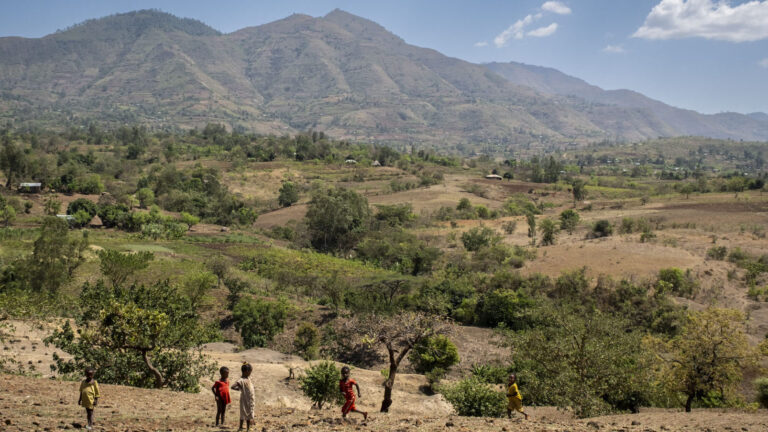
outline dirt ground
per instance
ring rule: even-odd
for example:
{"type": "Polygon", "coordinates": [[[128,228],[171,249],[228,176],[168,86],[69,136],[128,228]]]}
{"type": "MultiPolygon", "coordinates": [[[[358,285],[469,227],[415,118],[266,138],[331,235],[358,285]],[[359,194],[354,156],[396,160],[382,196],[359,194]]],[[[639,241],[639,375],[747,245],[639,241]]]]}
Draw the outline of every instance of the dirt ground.
{"type": "MultiPolygon", "coordinates": [[[[342,431],[346,430],[395,431],[459,431],[463,432],[508,431],[542,432],[549,431],[593,432],[597,430],[630,432],[681,431],[768,431],[768,411],[744,412],[713,410],[696,410],[689,414],[666,410],[652,410],[634,415],[619,415],[580,420],[571,419],[567,414],[550,407],[528,407],[532,420],[526,422],[521,419],[466,418],[435,411],[429,404],[421,402],[409,406],[395,395],[395,404],[389,414],[375,413],[373,396],[363,395],[361,408],[372,411],[368,422],[356,416],[348,423],[342,423],[337,407],[329,407],[322,410],[288,407],[265,403],[265,399],[274,395],[264,395],[260,384],[263,380],[258,371],[253,372],[259,398],[256,407],[255,431],[342,431]]],[[[226,427],[213,428],[215,409],[212,396],[207,390],[197,394],[185,394],[162,390],[141,389],[101,384],[102,397],[95,411],[96,431],[182,431],[235,430],[237,426],[239,395],[233,391],[233,404],[229,407],[226,427]]],[[[82,428],[85,422],[84,410],[77,405],[77,383],[0,374],[0,430],[11,432],[69,430],[82,428]]],[[[276,389],[277,397],[286,390],[276,389]]],[[[363,384],[363,392],[369,389],[363,384]]]]}

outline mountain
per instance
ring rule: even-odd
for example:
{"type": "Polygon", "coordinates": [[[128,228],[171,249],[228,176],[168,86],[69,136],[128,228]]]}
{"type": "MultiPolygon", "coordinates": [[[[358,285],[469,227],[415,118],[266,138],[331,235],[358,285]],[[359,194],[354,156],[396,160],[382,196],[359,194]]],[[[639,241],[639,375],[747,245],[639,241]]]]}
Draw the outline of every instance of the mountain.
{"type": "Polygon", "coordinates": [[[374,22],[337,10],[318,18],[297,14],[271,23],[223,34],[196,20],[183,19],[152,9],[94,19],[41,38],[0,37],[0,119],[23,125],[57,126],[94,121],[107,124],[139,123],[186,128],[217,122],[261,133],[282,134],[311,129],[322,130],[336,138],[399,143],[414,143],[435,147],[506,152],[519,148],[618,138],[634,139],[695,133],[709,136],[768,140],[768,122],[758,116],[731,114],[708,116],[676,109],[628,91],[607,92],[554,70],[514,64],[480,65],[445,56],[434,50],[412,46],[374,22]]]}
{"type": "Polygon", "coordinates": [[[617,131],[626,138],[637,139],[659,136],[689,135],[722,138],[754,140],[765,140],[768,133],[768,115],[761,113],[745,115],[734,113],[724,113],[707,115],[688,110],[673,107],[630,90],[605,90],[574,77],[565,74],[555,69],[512,62],[508,63],[487,63],[488,69],[504,77],[513,83],[530,87],[545,94],[572,98],[572,104],[584,103],[591,105],[594,114],[589,117],[603,129],[617,131]]]}

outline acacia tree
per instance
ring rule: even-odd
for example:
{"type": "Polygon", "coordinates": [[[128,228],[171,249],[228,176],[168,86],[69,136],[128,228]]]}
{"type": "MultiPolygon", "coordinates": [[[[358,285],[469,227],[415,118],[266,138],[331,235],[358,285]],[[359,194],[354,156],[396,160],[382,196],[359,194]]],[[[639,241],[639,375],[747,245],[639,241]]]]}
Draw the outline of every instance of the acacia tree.
{"type": "Polygon", "coordinates": [[[200,345],[213,339],[214,333],[211,326],[205,325],[190,300],[176,287],[164,281],[149,285],[134,286],[128,289],[110,287],[101,281],[95,284],[84,284],[80,297],[80,306],[76,321],[78,328],[77,337],[69,321],[45,340],[46,344],[51,344],[70,355],[68,360],[54,355],[57,372],[71,377],[88,365],[100,370],[100,381],[107,383],[158,388],[167,387],[173,390],[193,392],[198,391],[198,379],[213,372],[213,367],[200,351],[200,345]]]}
{"type": "Polygon", "coordinates": [[[81,239],[74,239],[69,236],[69,227],[67,221],[54,217],[46,217],[42,223],[40,235],[34,242],[32,255],[24,261],[25,273],[25,283],[34,291],[46,291],[50,293],[55,293],[61,285],[69,281],[75,270],[85,259],[83,254],[88,245],[85,233],[81,239]]]}
{"type": "Polygon", "coordinates": [[[313,196],[306,215],[312,244],[315,248],[322,251],[347,250],[351,249],[361,236],[366,232],[371,214],[366,198],[351,190],[340,188],[333,188],[326,191],[317,191],[313,196]]]}
{"type": "Polygon", "coordinates": [[[98,253],[100,261],[100,269],[102,273],[109,281],[115,289],[122,287],[129,277],[138,271],[147,268],[150,262],[155,258],[153,252],[122,253],[115,250],[103,250],[98,253]]]}
{"type": "Polygon", "coordinates": [[[447,334],[450,328],[447,322],[436,317],[414,312],[402,312],[393,316],[388,316],[373,314],[360,319],[353,323],[365,336],[367,341],[383,345],[387,350],[389,362],[388,375],[384,385],[385,389],[380,411],[387,412],[392,404],[392,393],[399,367],[401,362],[415,346],[425,339],[437,335],[447,334]]]}
{"type": "Polygon", "coordinates": [[[760,350],[749,345],[744,324],[744,316],[740,311],[729,309],[711,308],[706,310],[689,314],[682,332],[668,342],[652,337],[646,338],[646,344],[653,348],[659,361],[659,373],[670,390],[685,395],[684,405],[686,412],[690,412],[694,401],[702,398],[710,391],[721,392],[725,398],[727,392],[736,390],[746,368],[757,366],[760,356],[760,350]]]}
{"type": "Polygon", "coordinates": [[[613,316],[573,305],[565,305],[540,309],[538,320],[545,324],[525,332],[505,331],[505,338],[512,351],[519,379],[524,382],[530,398],[537,403],[572,408],[579,417],[586,417],[621,409],[635,409],[643,400],[648,388],[644,365],[645,358],[640,342],[640,335],[636,332],[628,332],[629,326],[627,322],[613,316]]]}

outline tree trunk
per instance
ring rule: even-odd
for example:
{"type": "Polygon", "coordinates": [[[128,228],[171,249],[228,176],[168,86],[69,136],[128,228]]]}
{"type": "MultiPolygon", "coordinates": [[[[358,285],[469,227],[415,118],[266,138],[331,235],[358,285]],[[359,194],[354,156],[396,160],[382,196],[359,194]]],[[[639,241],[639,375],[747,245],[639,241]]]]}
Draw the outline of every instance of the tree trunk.
{"type": "Polygon", "coordinates": [[[148,350],[142,351],[142,356],[145,364],[154,376],[155,380],[155,388],[162,388],[164,384],[164,380],[162,375],[159,370],[154,367],[151,362],[148,356],[148,350]]]}
{"type": "Polygon", "coordinates": [[[392,393],[397,371],[399,365],[392,363],[389,369],[389,376],[384,385],[385,387],[384,397],[381,405],[380,412],[388,412],[389,408],[392,404],[392,393]]]}
{"type": "Polygon", "coordinates": [[[689,394],[686,401],[685,406],[685,412],[691,412],[691,408],[693,399],[694,399],[694,395],[693,394],[689,394]]]}

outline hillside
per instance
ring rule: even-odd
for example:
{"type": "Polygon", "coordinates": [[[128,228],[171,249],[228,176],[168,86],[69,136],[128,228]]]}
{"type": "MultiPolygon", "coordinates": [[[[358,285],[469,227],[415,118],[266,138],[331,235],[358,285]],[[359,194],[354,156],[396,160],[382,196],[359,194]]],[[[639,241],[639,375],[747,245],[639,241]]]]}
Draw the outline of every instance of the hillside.
{"type": "Polygon", "coordinates": [[[224,35],[198,21],[178,18],[162,12],[144,10],[89,21],[39,39],[0,37],[0,118],[17,124],[56,125],[63,121],[113,123],[139,122],[157,126],[189,128],[215,121],[261,133],[281,134],[310,129],[322,130],[337,138],[432,146],[468,152],[482,148],[503,154],[523,146],[545,146],[558,143],[594,141],[616,137],[630,139],[687,134],[759,140],[768,139],[768,121],[759,116],[734,114],[705,116],[689,111],[675,109],[632,92],[606,92],[553,70],[541,68],[512,73],[508,67],[482,66],[447,57],[434,50],[412,46],[374,22],[337,10],[317,19],[303,14],[224,35]]]}
{"type": "Polygon", "coordinates": [[[630,90],[605,90],[551,68],[508,62],[510,63],[490,63],[485,66],[492,71],[504,77],[514,84],[530,87],[545,94],[567,97],[571,104],[582,105],[589,118],[602,129],[615,131],[618,135],[633,139],[640,139],[659,136],[679,136],[688,135],[735,139],[764,140],[768,131],[768,115],[761,113],[745,115],[734,113],[721,113],[713,115],[705,115],[692,111],[673,107],[630,90]]]}

